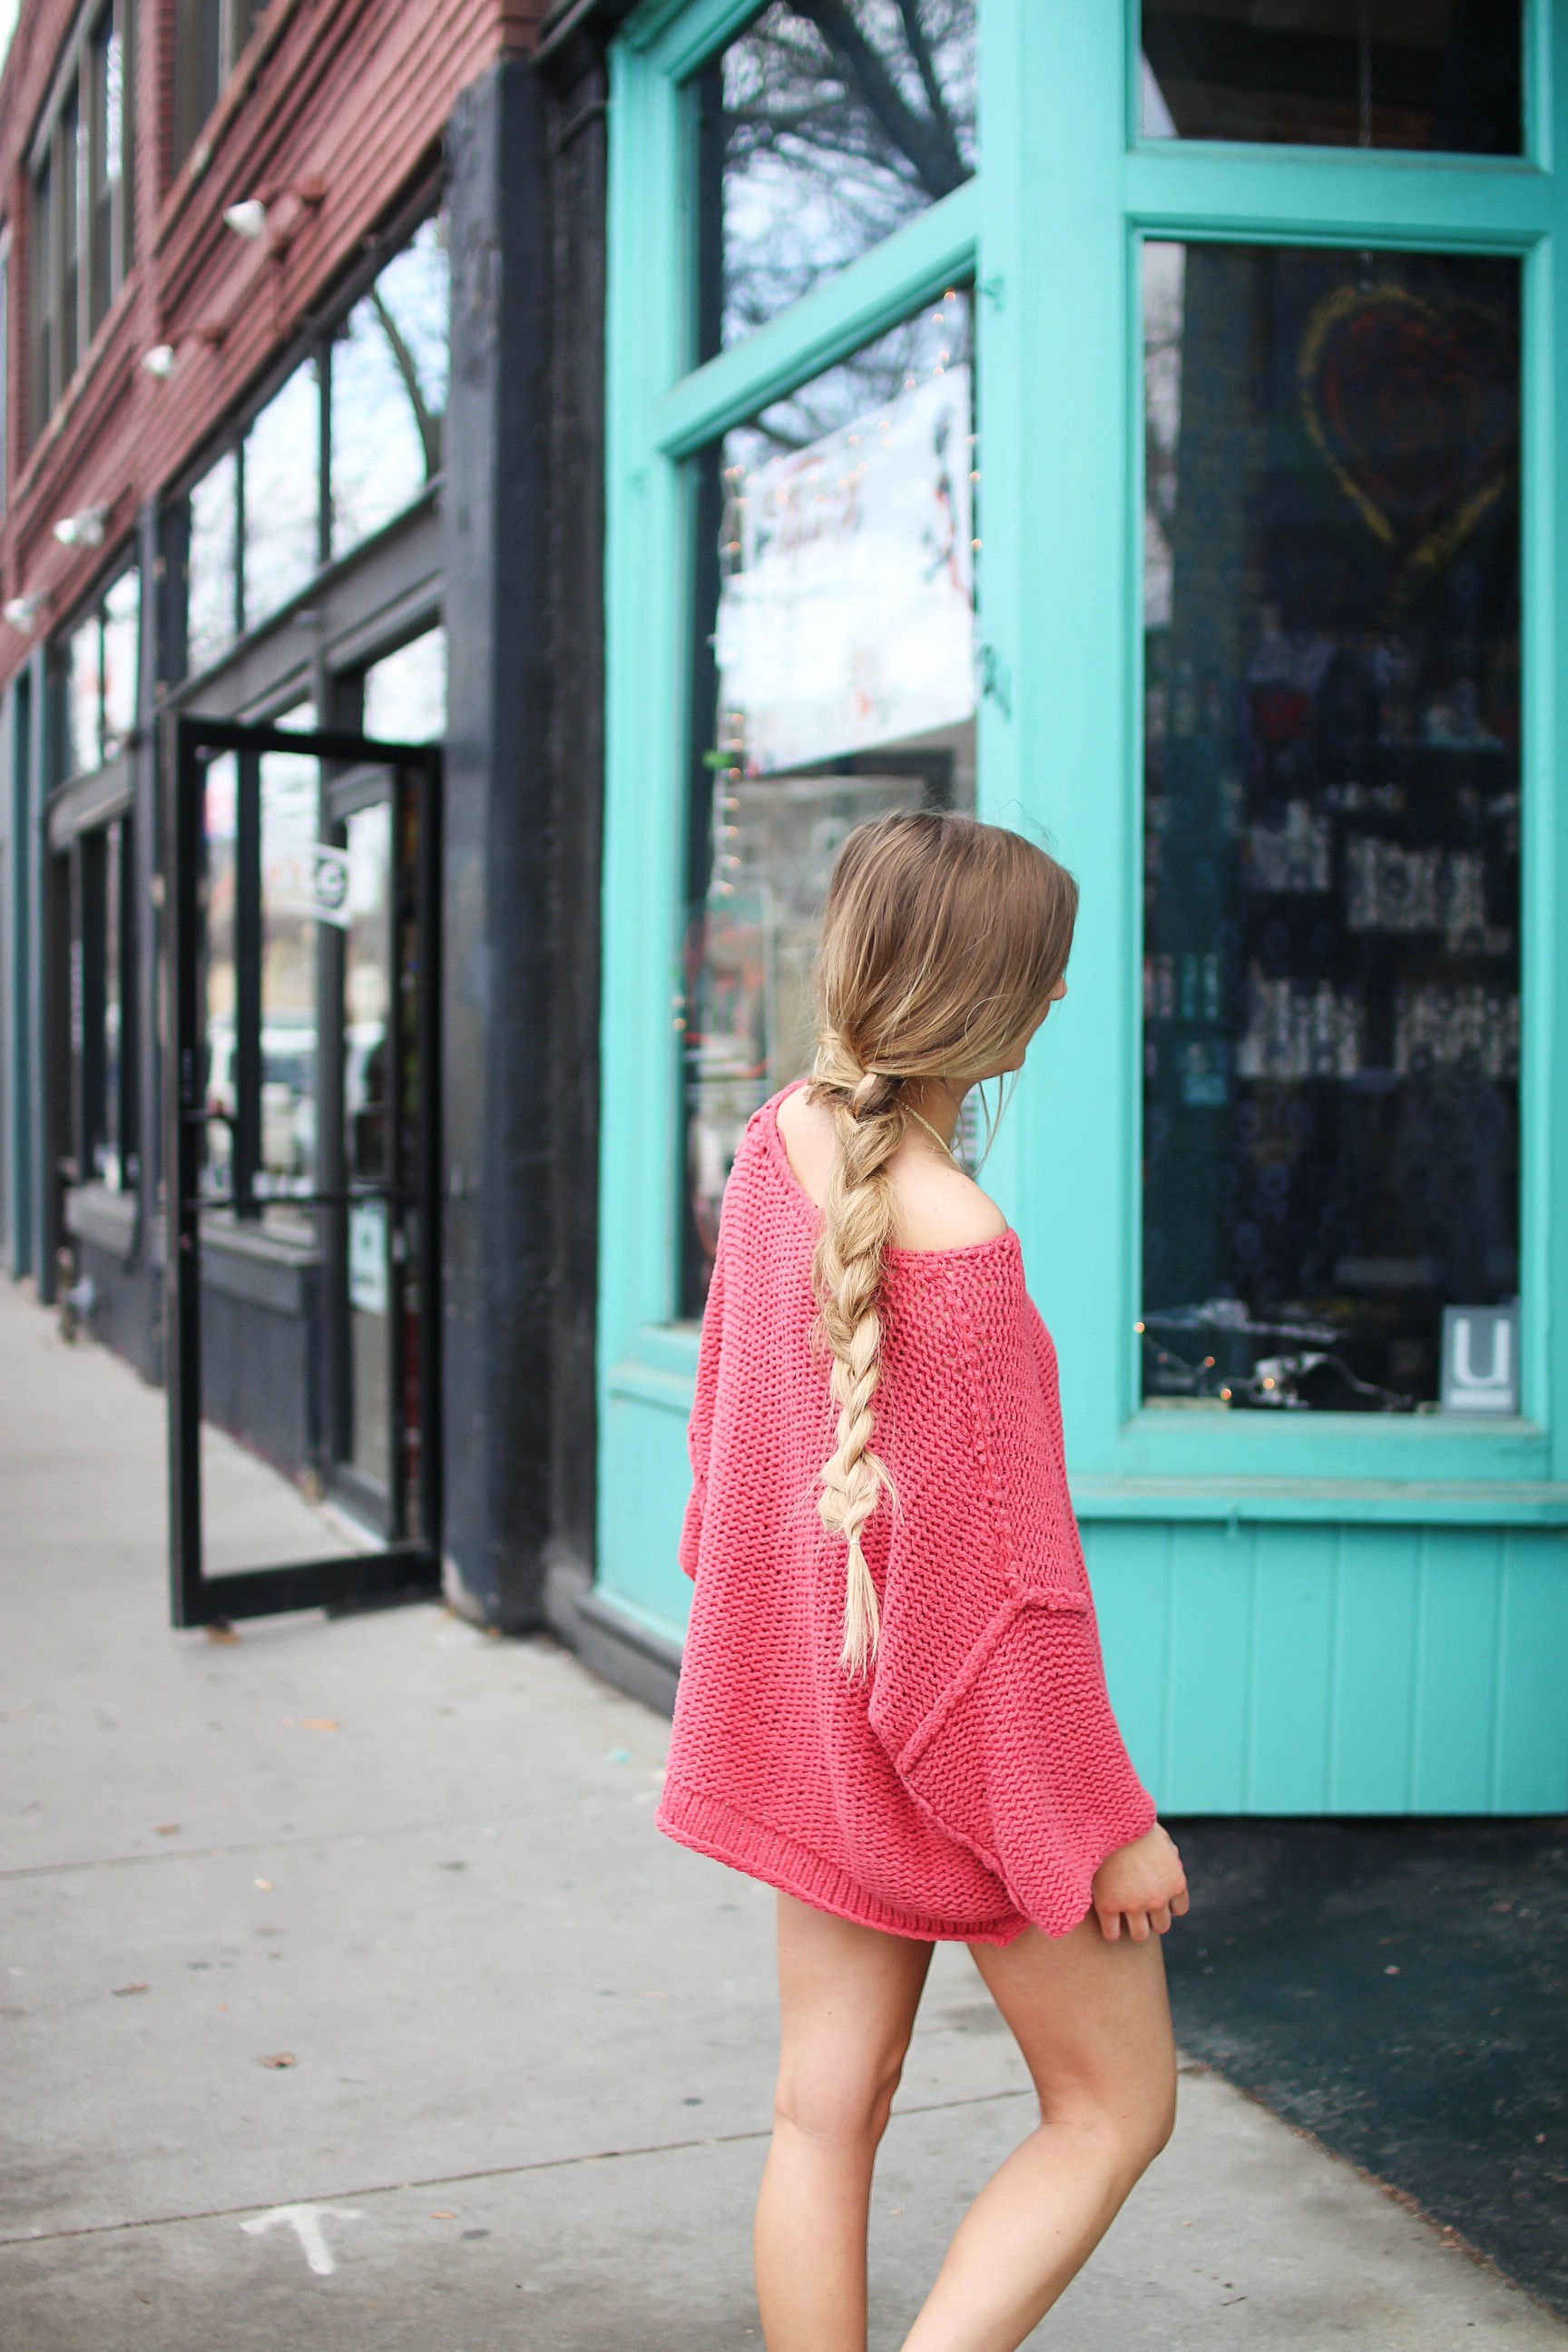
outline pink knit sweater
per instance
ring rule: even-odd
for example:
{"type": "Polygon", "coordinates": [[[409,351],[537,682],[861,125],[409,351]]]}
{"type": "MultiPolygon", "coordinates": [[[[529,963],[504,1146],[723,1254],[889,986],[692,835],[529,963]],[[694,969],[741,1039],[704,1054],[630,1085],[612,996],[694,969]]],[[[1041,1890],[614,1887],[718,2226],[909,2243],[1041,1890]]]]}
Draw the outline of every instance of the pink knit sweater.
{"type": "Polygon", "coordinates": [[[810,1263],[820,1214],[791,1171],[775,1120],[779,1096],[750,1120],[724,1195],[716,1266],[704,1320],[689,1439],[694,1475],[679,1554],[696,1586],[658,1824],[671,1837],[828,1911],[911,1937],[1007,1943],[1031,1921],[1055,1937],[1082,1919],[1103,1857],[1149,1829],[1155,1812],[1127,1757],[1106,1694],[1093,1609],[1065,1475],[1054,1348],[1026,1292],[1016,1234],[947,1252],[889,1252],[875,1444],[896,1482],[866,1527],[863,1546],[880,1603],[881,1636],[869,1681],[853,1681],[839,1664],[847,1548],[821,1529],[814,1497],[834,1436],[826,1364],[813,1349],[810,1263]]]}

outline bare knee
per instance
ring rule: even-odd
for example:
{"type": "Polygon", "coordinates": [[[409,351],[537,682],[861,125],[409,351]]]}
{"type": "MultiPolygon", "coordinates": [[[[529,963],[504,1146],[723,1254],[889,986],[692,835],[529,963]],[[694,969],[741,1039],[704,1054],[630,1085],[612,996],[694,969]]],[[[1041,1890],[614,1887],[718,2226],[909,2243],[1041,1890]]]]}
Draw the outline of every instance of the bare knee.
{"type": "Polygon", "coordinates": [[[1114,2102],[1073,2102],[1068,2110],[1046,2116],[1045,2121],[1069,2124],[1094,2143],[1107,2173],[1118,2183],[1123,2196],[1168,2145],[1175,2125],[1176,2083],[1173,2065],[1128,2096],[1114,2102]]]}
{"type": "Polygon", "coordinates": [[[775,2119],[814,2140],[846,2145],[875,2147],[884,2132],[901,2073],[901,2054],[882,2060],[858,2054],[849,2058],[837,2052],[816,2057],[784,2057],[775,2093],[775,2119]]]}

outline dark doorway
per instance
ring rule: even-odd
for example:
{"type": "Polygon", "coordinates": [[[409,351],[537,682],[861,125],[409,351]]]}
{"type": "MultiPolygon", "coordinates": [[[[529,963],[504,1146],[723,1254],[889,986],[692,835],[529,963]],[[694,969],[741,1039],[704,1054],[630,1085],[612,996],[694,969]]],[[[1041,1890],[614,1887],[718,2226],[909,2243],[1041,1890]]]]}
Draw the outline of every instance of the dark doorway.
{"type": "Polygon", "coordinates": [[[171,1492],[171,1599],[175,1625],[430,1593],[440,1581],[437,1222],[438,751],[335,731],[301,731],[180,716],[170,721],[170,855],[167,1345],[171,1492]]]}

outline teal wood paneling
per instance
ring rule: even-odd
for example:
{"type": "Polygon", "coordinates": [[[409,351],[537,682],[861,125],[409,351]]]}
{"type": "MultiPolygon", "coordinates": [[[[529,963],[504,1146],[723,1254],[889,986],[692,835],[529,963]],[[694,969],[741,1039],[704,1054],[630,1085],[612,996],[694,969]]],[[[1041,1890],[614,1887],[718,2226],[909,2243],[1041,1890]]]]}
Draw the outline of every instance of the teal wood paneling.
{"type": "Polygon", "coordinates": [[[1328,1778],[1325,1809],[1334,1812],[1401,1813],[1412,1803],[1412,1734],[1416,1630],[1419,1612],[1420,1532],[1415,1529],[1354,1527],[1342,1528],[1338,1557],[1328,1778]]]}
{"type": "Polygon", "coordinates": [[[1240,1812],[1247,1810],[1247,1768],[1250,1744],[1253,1598],[1258,1533],[1250,1528],[1222,1528],[1177,1527],[1172,1530],[1169,1671],[1164,1769],[1154,1793],[1163,1809],[1175,1813],[1240,1812]]]}
{"type": "Polygon", "coordinates": [[[1162,1786],[1166,1768],[1167,1697],[1170,1683],[1171,1530],[1166,1526],[1103,1524],[1084,1529],[1085,1554],[1095,1594],[1109,1687],[1137,1770],[1150,1789],[1162,1786]]]}
{"type": "Polygon", "coordinates": [[[1245,1794],[1247,1811],[1264,1813],[1318,1812],[1327,1809],[1331,1730],[1334,1712],[1333,1642],[1339,1535],[1333,1528],[1275,1527],[1259,1535],[1256,1548],[1252,1596],[1251,1682],[1245,1794]]]}
{"type": "Polygon", "coordinates": [[[1422,1542],[1417,1620],[1415,1636],[1415,1702],[1412,1746],[1411,1801],[1418,1811],[1468,1813],[1488,1810],[1493,1778],[1500,1616],[1503,1590],[1501,1538],[1429,1530],[1422,1542]]]}
{"type": "Polygon", "coordinates": [[[1502,1539],[1502,1584],[1499,1642],[1495,1738],[1489,1809],[1503,1814],[1568,1811],[1568,1544],[1562,1537],[1535,1537],[1511,1532],[1502,1539]]]}
{"type": "Polygon", "coordinates": [[[609,1406],[606,1438],[616,1453],[617,1475],[606,1484],[602,1537],[614,1573],[600,1579],[598,1588],[618,1605],[672,1639],[684,1635],[691,1588],[675,1558],[689,1478],[686,1474],[683,1417],[619,1396],[609,1406]],[[679,1453],[683,1475],[671,1476],[671,1454],[679,1453]]]}

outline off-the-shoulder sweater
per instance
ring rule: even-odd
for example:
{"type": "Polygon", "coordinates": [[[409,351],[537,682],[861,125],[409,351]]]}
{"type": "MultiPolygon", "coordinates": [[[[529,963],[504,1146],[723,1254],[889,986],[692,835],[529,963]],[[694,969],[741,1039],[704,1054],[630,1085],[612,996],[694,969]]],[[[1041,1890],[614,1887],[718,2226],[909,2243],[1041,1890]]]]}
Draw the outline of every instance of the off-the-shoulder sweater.
{"type": "Polygon", "coordinates": [[[888,1252],[882,1297],[883,1346],[874,1442],[895,1483],[867,1523],[862,1544],[879,1598],[881,1633],[870,1674],[857,1680],[840,1664],[847,1547],[821,1528],[815,1496],[835,1435],[827,1363],[814,1339],[810,1264],[821,1214],[793,1173],[776,1125],[777,1096],[749,1122],[724,1194],[689,1432],[693,1479],[679,1556],[695,1586],[658,1822],[668,1835],[826,1910],[910,1937],[1009,1943],[1030,1923],[1060,1936],[1084,1917],[1100,1863],[1151,1827],[1155,1811],[1127,1756],[1106,1691],[1093,1606],[1066,1479],[1054,1346],[1026,1291],[1016,1233],[955,1250],[888,1252]]]}

